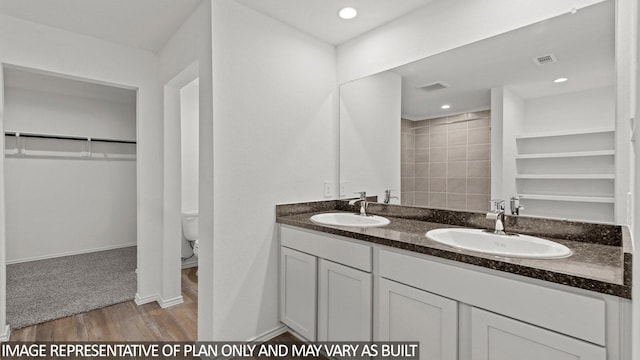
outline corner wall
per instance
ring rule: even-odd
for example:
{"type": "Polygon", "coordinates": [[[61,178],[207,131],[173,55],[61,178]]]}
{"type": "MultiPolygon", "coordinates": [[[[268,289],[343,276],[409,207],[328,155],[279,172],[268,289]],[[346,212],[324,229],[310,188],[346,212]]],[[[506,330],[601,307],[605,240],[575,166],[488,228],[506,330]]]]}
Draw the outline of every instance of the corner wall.
{"type": "Polygon", "coordinates": [[[278,312],[278,241],[275,220],[275,204],[323,199],[323,181],[334,178],[333,140],[336,88],[334,47],[230,0],[219,0],[212,3],[213,47],[213,129],[201,128],[201,195],[201,230],[212,231],[212,238],[202,238],[201,250],[213,255],[213,263],[203,257],[199,269],[199,281],[213,279],[213,292],[199,293],[200,304],[205,304],[213,310],[212,322],[202,323],[199,309],[199,338],[210,340],[249,340],[279,329],[278,312]],[[210,205],[213,211],[211,219],[202,219],[208,215],[210,205]],[[211,228],[202,229],[202,224],[211,221],[211,228]],[[202,144],[214,144],[211,149],[202,144]],[[206,199],[207,194],[213,195],[213,199],[206,199]]]}
{"type": "MultiPolygon", "coordinates": [[[[210,1],[203,1],[200,5],[170,39],[159,53],[160,65],[159,69],[160,81],[164,86],[164,112],[161,123],[164,129],[164,146],[161,159],[164,166],[164,175],[163,192],[164,196],[163,219],[164,235],[162,251],[161,305],[168,306],[182,302],[180,276],[182,246],[184,242],[181,229],[181,149],[180,88],[199,77],[199,123],[200,131],[212,122],[211,117],[212,98],[211,93],[211,11],[210,1]]],[[[198,330],[199,340],[204,339],[200,327],[213,321],[203,303],[208,300],[206,294],[213,292],[212,285],[200,269],[199,275],[198,330]]],[[[208,226],[207,222],[200,220],[200,243],[207,235],[203,228],[208,226]]],[[[207,201],[199,200],[200,215],[203,220],[203,205],[207,201]]],[[[199,199],[209,199],[209,195],[199,190],[199,199]]],[[[201,247],[200,258],[207,258],[206,254],[201,247]]],[[[208,146],[200,141],[199,147],[208,146]]],[[[200,268],[204,264],[199,262],[200,268]]]]}

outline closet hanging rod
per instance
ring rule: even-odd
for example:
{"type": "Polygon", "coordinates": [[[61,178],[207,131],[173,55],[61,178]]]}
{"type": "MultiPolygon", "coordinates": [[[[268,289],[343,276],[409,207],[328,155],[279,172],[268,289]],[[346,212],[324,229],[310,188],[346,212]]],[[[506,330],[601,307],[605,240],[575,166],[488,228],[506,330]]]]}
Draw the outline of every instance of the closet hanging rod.
{"type": "Polygon", "coordinates": [[[136,144],[136,140],[125,140],[115,139],[101,138],[87,137],[75,136],[52,134],[32,133],[28,132],[10,131],[5,131],[5,136],[10,136],[30,138],[56,139],[69,140],[78,140],[98,142],[119,143],[132,144],[136,144]]]}

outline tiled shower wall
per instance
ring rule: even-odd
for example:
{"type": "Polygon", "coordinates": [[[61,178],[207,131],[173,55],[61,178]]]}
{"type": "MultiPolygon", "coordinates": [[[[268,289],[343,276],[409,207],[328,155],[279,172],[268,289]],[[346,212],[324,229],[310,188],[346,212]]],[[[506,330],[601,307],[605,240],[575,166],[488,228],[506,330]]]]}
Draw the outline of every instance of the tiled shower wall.
{"type": "Polygon", "coordinates": [[[491,182],[490,175],[490,111],[483,111],[417,121],[401,119],[401,197],[403,205],[411,205],[460,210],[487,211],[489,206],[491,182]]]}

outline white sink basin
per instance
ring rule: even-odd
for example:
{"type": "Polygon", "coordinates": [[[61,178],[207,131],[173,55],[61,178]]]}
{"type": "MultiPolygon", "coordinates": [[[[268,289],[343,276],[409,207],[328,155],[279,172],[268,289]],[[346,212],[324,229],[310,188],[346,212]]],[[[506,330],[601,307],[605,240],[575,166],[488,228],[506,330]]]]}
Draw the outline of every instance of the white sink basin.
{"type": "Polygon", "coordinates": [[[328,213],[318,214],[311,216],[310,220],[315,223],[323,225],[359,227],[375,227],[384,226],[390,223],[390,221],[384,217],[372,215],[373,216],[362,216],[358,214],[348,213],[340,213],[328,213]]]}
{"type": "Polygon", "coordinates": [[[548,240],[526,235],[500,235],[477,229],[449,228],[429,230],[426,234],[427,238],[434,241],[458,248],[484,253],[508,257],[547,259],[564,258],[573,254],[569,248],[561,244],[548,240]]]}

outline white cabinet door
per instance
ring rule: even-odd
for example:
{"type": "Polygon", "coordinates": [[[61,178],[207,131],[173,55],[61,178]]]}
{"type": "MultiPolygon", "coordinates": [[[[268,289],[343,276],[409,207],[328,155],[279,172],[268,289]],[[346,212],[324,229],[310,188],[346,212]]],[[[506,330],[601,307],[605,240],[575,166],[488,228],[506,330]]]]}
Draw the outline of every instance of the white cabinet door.
{"type": "Polygon", "coordinates": [[[303,337],[310,341],[315,341],[316,337],[317,261],[317,257],[284,247],[281,247],[280,270],[280,320],[303,337]]]}
{"type": "Polygon", "coordinates": [[[458,306],[456,301],[382,278],[379,280],[378,303],[379,314],[378,335],[381,341],[420,341],[419,349],[420,359],[439,360],[456,360],[458,343],[458,306]]]}
{"type": "Polygon", "coordinates": [[[371,341],[372,325],[372,274],[325,260],[319,259],[319,297],[318,320],[318,341],[371,341]]]}
{"type": "Polygon", "coordinates": [[[557,360],[606,360],[605,348],[541,328],[475,308],[473,308],[472,313],[471,356],[472,360],[557,360]]]}

